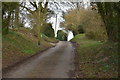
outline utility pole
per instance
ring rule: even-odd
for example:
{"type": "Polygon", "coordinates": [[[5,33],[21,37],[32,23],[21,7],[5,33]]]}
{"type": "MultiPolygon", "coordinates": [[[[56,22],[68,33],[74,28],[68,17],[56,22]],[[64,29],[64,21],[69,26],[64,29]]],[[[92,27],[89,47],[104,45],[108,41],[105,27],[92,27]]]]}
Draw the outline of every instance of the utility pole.
{"type": "MultiPolygon", "coordinates": [[[[55,35],[57,31],[57,13],[56,15],[55,26],[55,35]]],[[[55,37],[57,37],[56,35],[55,37]]]]}

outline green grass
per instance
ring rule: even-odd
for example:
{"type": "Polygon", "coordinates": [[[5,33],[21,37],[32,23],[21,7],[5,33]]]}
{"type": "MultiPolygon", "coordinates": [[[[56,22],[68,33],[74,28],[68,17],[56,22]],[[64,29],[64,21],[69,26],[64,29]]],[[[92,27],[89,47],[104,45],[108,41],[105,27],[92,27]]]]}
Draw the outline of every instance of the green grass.
{"type": "Polygon", "coordinates": [[[79,34],[75,36],[71,41],[75,41],[73,42],[77,41],[82,40],[80,39],[84,38],[85,34],[79,34]]]}
{"type": "Polygon", "coordinates": [[[10,47],[8,48],[9,50],[12,46],[14,49],[21,51],[19,52],[24,52],[26,50],[32,51],[32,55],[33,54],[38,50],[38,48],[35,43],[34,43],[29,40],[27,40],[23,37],[15,32],[10,31],[9,34],[3,36],[3,48],[6,47],[10,47]]]}
{"type": "Polygon", "coordinates": [[[3,46],[2,51],[3,57],[2,55],[3,63],[3,68],[7,67],[14,64],[15,63],[20,61],[26,58],[35,54],[39,51],[42,51],[49,48],[53,46],[53,45],[50,44],[50,41],[52,42],[56,42],[56,40],[52,40],[52,39],[47,37],[47,40],[50,40],[48,41],[46,41],[43,37],[41,40],[41,44],[39,47],[37,44],[37,38],[28,30],[30,29],[21,29],[19,30],[13,30],[15,31],[11,30],[10,29],[9,34],[5,35],[3,35],[2,40],[2,44],[3,46]]]}
{"type": "MultiPolygon", "coordinates": [[[[80,70],[81,68],[85,78],[97,78],[95,77],[99,78],[97,77],[102,78],[116,78],[118,73],[117,71],[118,65],[118,58],[117,47],[117,43],[103,42],[92,40],[87,38],[87,36],[86,38],[84,34],[80,34],[76,36],[70,41],[75,42],[77,43],[77,52],[79,57],[79,61],[80,63],[78,64],[82,66],[79,66],[80,70]]],[[[80,76],[79,73],[78,75],[80,76]]]]}
{"type": "Polygon", "coordinates": [[[25,49],[27,50],[23,50],[22,53],[30,54],[34,53],[34,51],[29,49],[25,49]]]}

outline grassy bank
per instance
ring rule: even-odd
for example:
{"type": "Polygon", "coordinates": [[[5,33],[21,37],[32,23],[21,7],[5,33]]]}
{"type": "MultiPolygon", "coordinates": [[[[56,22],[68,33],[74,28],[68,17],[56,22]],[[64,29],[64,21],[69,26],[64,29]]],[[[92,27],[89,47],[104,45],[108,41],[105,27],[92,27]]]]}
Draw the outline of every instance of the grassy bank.
{"type": "Polygon", "coordinates": [[[118,77],[118,56],[117,47],[117,43],[103,42],[91,40],[87,38],[86,38],[84,34],[80,34],[76,36],[70,41],[75,42],[76,49],[77,53],[76,52],[77,59],[75,59],[77,64],[76,65],[76,74],[75,72],[76,77],[83,78],[83,77],[86,78],[114,78],[118,77]]]}
{"type": "Polygon", "coordinates": [[[30,30],[26,29],[24,29],[22,30],[16,31],[10,30],[9,34],[5,35],[3,35],[2,42],[3,40],[2,44],[3,43],[2,53],[3,57],[2,58],[3,64],[3,68],[7,68],[7,67],[12,65],[15,64],[15,63],[20,61],[35,54],[37,53],[35,52],[42,51],[51,47],[55,45],[49,44],[52,42],[50,41],[55,42],[57,42],[57,40],[53,39],[51,40],[51,38],[47,38],[45,41],[44,38],[41,40],[41,44],[39,48],[37,45],[37,38],[32,34],[30,30]]]}

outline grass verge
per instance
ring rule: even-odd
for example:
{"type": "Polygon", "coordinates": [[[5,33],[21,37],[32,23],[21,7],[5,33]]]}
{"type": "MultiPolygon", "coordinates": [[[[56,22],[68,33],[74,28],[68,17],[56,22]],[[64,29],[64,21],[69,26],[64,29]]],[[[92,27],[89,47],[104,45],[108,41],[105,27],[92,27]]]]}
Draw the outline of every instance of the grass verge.
{"type": "Polygon", "coordinates": [[[80,34],[76,36],[75,35],[75,39],[74,37],[71,41],[76,44],[74,44],[76,48],[76,57],[74,58],[78,58],[74,60],[76,60],[76,67],[75,76],[79,78],[117,78],[118,76],[118,54],[117,50],[118,46],[117,47],[117,42],[112,43],[108,42],[103,42],[87,39],[89,38],[86,38],[84,34],[80,34]]]}
{"type": "MultiPolygon", "coordinates": [[[[24,60],[26,58],[36,54],[36,52],[40,51],[40,52],[47,49],[51,47],[52,47],[54,46],[49,43],[51,42],[48,42],[43,39],[41,40],[41,44],[39,48],[37,45],[37,40],[35,36],[28,30],[24,30],[24,28],[21,32],[19,31],[15,31],[11,30],[10,29],[9,34],[5,35],[3,35],[2,40],[2,46],[3,44],[2,51],[2,67],[3,69],[13,65],[18,62],[24,60]]],[[[56,42],[56,40],[54,41],[53,39],[53,42],[56,42]]],[[[47,39],[51,40],[50,38],[47,39]]]]}

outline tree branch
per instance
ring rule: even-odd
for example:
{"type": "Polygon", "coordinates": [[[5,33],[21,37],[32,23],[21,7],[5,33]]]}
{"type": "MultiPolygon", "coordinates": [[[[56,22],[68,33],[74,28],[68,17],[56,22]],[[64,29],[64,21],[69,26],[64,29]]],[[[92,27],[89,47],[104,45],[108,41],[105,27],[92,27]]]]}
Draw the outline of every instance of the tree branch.
{"type": "Polygon", "coordinates": [[[37,8],[36,2],[31,2],[33,1],[29,0],[30,4],[37,9],[38,7],[37,8]]]}

